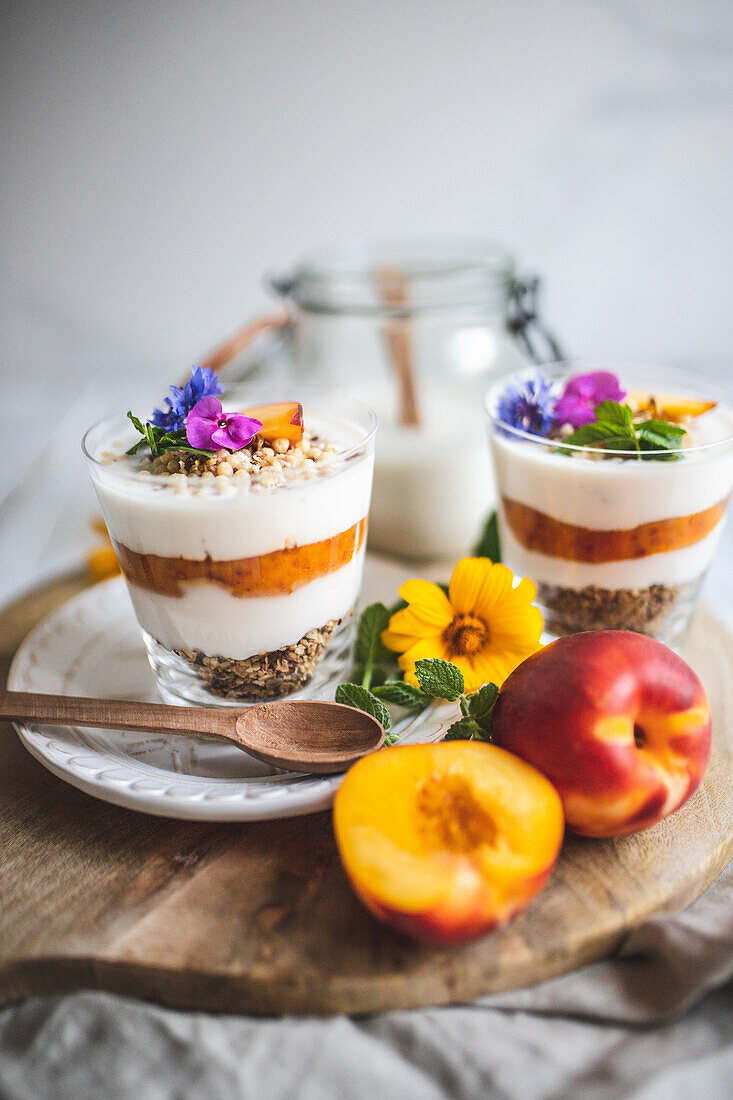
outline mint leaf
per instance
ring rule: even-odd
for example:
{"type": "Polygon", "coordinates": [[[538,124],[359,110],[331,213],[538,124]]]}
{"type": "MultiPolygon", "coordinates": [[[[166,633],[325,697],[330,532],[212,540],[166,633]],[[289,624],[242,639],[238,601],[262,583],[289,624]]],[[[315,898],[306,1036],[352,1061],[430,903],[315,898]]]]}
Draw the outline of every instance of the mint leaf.
{"type": "Polygon", "coordinates": [[[679,439],[687,433],[686,429],[680,425],[658,419],[651,419],[651,420],[639,422],[637,427],[641,434],[652,433],[668,439],[679,439]]]}
{"type": "Polygon", "coordinates": [[[676,461],[679,457],[677,450],[686,431],[682,426],[657,419],[642,421],[636,425],[639,436],[643,459],[661,461],[676,461]]]}
{"type": "Polygon", "coordinates": [[[478,725],[472,718],[464,716],[450,726],[443,738],[444,741],[465,740],[473,740],[480,739],[480,731],[478,725]]]}
{"type": "Polygon", "coordinates": [[[391,718],[387,707],[367,689],[360,685],[352,683],[339,684],[334,695],[336,702],[361,710],[374,717],[381,723],[385,730],[389,730],[391,723],[391,718]]]}
{"type": "Polygon", "coordinates": [[[464,692],[464,679],[462,674],[456,666],[444,660],[437,658],[427,658],[416,661],[415,673],[421,688],[427,694],[435,698],[444,699],[448,701],[456,701],[464,692]]]}
{"type": "Polygon", "coordinates": [[[498,688],[493,682],[482,686],[477,692],[467,696],[468,713],[486,735],[490,736],[494,708],[499,693],[498,688]]]}
{"type": "Polygon", "coordinates": [[[384,683],[374,688],[372,693],[378,698],[388,703],[410,710],[425,709],[430,703],[430,697],[426,695],[417,688],[402,681],[394,681],[384,683]]]}
{"type": "Polygon", "coordinates": [[[607,400],[595,407],[595,414],[598,422],[602,422],[619,427],[625,430],[628,435],[633,434],[633,413],[629,405],[607,400]]]}
{"type": "Polygon", "coordinates": [[[384,604],[378,602],[367,606],[360,617],[355,647],[355,663],[363,669],[362,680],[363,685],[367,688],[371,685],[375,666],[379,662],[391,659],[392,655],[384,646],[381,640],[381,632],[387,628],[391,614],[384,604]]]}
{"type": "Polygon", "coordinates": [[[480,537],[473,550],[473,556],[489,558],[493,562],[501,562],[501,552],[499,539],[498,520],[497,511],[492,511],[486,520],[480,537]]]}
{"type": "Polygon", "coordinates": [[[627,435],[616,425],[598,421],[583,426],[577,429],[565,438],[562,442],[566,444],[571,444],[577,446],[588,446],[597,444],[608,445],[610,441],[624,441],[627,450],[635,447],[635,438],[633,430],[627,435]]]}

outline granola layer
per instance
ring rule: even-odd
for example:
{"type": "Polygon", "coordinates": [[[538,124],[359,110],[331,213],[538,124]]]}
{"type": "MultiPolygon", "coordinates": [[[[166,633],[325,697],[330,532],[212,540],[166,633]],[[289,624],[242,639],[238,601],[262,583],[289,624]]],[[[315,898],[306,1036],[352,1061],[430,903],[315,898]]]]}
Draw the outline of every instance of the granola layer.
{"type": "Polygon", "coordinates": [[[219,655],[206,655],[201,650],[182,649],[173,651],[189,664],[214,695],[245,700],[270,699],[289,695],[307,685],[324,655],[329,641],[343,620],[331,619],[324,625],[308,632],[296,643],[278,650],[259,654],[243,660],[239,660],[219,655]]]}

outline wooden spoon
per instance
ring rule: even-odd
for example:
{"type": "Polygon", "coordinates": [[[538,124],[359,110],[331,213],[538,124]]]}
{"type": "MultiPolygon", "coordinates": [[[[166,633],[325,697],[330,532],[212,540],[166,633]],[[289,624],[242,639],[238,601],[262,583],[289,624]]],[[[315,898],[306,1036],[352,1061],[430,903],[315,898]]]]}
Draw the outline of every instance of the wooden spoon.
{"type": "Polygon", "coordinates": [[[282,700],[239,709],[194,707],[7,691],[0,693],[0,718],[35,721],[43,724],[64,725],[149,732],[164,735],[180,735],[227,742],[263,761],[281,768],[319,774],[343,771],[360,758],[380,748],[386,739],[383,727],[375,718],[354,708],[331,702],[303,700],[282,700]]]}

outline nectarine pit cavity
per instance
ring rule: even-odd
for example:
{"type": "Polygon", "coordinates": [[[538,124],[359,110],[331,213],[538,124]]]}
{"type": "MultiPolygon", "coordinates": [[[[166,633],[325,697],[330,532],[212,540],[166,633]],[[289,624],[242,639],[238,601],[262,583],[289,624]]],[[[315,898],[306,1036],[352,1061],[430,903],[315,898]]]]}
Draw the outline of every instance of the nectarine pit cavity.
{"type": "Polygon", "coordinates": [[[464,777],[457,775],[448,776],[436,773],[419,783],[417,790],[417,821],[430,848],[443,848],[456,854],[469,855],[483,845],[492,845],[496,843],[498,831],[496,822],[476,798],[470,785],[464,777]]]}

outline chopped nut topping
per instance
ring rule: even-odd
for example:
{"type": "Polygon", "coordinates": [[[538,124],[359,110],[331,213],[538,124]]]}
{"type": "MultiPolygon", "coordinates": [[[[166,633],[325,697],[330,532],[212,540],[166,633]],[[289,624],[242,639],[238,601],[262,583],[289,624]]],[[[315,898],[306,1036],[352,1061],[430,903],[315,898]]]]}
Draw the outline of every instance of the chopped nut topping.
{"type": "Polygon", "coordinates": [[[169,477],[173,488],[178,492],[187,492],[186,482],[193,478],[210,480],[215,477],[218,489],[223,489],[228,481],[234,477],[237,488],[250,488],[256,491],[280,485],[297,474],[309,479],[328,472],[339,451],[337,444],[306,432],[298,443],[292,443],[282,437],[267,443],[257,435],[248,446],[237,452],[221,449],[208,456],[197,455],[184,451],[168,451],[154,458],[140,457],[137,472],[169,477]]]}

